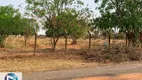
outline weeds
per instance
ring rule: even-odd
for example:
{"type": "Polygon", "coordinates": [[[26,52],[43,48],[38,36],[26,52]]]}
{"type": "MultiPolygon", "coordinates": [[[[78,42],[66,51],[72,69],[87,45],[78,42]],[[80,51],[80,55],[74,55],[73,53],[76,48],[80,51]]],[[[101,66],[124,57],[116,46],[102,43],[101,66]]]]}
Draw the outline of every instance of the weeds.
{"type": "Polygon", "coordinates": [[[87,55],[84,56],[86,60],[88,60],[100,62],[113,62],[117,63],[125,61],[134,61],[141,60],[142,55],[141,51],[136,50],[135,48],[127,47],[123,45],[121,45],[115,44],[117,45],[113,45],[109,48],[107,47],[103,47],[102,49],[102,47],[95,49],[93,49],[90,53],[87,51],[83,52],[87,55]]]}

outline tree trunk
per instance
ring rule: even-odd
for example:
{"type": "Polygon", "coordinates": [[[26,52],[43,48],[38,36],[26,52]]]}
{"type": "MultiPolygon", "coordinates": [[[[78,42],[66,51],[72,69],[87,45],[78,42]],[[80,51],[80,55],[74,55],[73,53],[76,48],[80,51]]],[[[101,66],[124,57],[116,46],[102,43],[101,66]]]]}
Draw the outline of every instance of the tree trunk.
{"type": "Polygon", "coordinates": [[[3,35],[0,35],[0,47],[3,48],[4,48],[4,42],[7,36],[3,35]]]}
{"type": "Polygon", "coordinates": [[[73,35],[72,37],[72,41],[71,45],[77,44],[77,40],[73,35]]]}
{"type": "Polygon", "coordinates": [[[4,42],[1,42],[0,45],[1,48],[4,48],[4,42]]]}
{"type": "Polygon", "coordinates": [[[89,53],[91,50],[91,33],[89,32],[88,31],[89,35],[89,53]]]}
{"type": "Polygon", "coordinates": [[[54,52],[56,48],[57,43],[60,37],[57,37],[57,39],[55,38],[53,38],[53,46],[51,51],[54,52]]]}
{"type": "Polygon", "coordinates": [[[126,32],[126,39],[125,37],[126,41],[125,40],[126,44],[125,42],[126,47],[128,44],[128,37],[126,32]]]}
{"type": "Polygon", "coordinates": [[[34,57],[36,55],[36,51],[37,45],[37,33],[35,33],[35,38],[34,49],[34,57]]]}
{"type": "Polygon", "coordinates": [[[65,37],[65,53],[67,53],[67,34],[65,37]]]}

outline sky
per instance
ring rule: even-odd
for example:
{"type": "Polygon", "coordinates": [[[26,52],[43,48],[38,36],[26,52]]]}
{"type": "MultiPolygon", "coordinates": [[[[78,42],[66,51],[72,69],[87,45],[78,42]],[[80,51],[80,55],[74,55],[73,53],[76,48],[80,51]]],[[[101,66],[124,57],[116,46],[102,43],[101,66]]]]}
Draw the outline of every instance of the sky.
{"type": "MultiPolygon", "coordinates": [[[[27,5],[25,4],[25,0],[1,0],[0,3],[1,6],[3,6],[11,4],[15,6],[16,7],[17,7],[22,4],[23,4],[23,6],[27,5]]],[[[91,8],[93,8],[97,5],[94,4],[94,0],[82,0],[85,4],[89,4],[90,9],[91,8]]]]}
{"type": "MultiPolygon", "coordinates": [[[[5,6],[10,4],[14,6],[16,8],[20,8],[20,12],[23,12],[24,10],[25,5],[26,6],[25,0],[1,0],[0,2],[0,6],[5,6]],[[20,5],[23,7],[18,7],[20,5]]],[[[97,6],[94,2],[94,0],[82,0],[85,4],[86,6],[88,3],[89,6],[88,7],[92,10],[94,11],[94,16],[98,16],[99,14],[99,12],[95,10],[96,6],[97,6]]],[[[46,32],[44,30],[40,30],[38,34],[43,34],[46,32]]]]}

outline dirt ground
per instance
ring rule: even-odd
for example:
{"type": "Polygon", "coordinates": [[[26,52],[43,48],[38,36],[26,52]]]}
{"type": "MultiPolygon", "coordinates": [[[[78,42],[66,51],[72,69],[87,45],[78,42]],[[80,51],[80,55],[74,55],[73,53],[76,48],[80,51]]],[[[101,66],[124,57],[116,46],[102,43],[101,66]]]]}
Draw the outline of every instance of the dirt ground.
{"type": "Polygon", "coordinates": [[[49,71],[35,72],[27,74],[24,74],[23,76],[23,80],[142,80],[142,66],[141,62],[136,62],[134,63],[129,63],[117,64],[112,66],[112,65],[97,67],[91,67],[75,69],[64,70],[54,71],[49,71]]]}
{"type": "Polygon", "coordinates": [[[142,73],[135,73],[133,74],[123,74],[116,76],[110,77],[112,76],[107,76],[95,77],[86,78],[78,79],[75,80],[142,80],[142,73]]]}
{"type": "MultiPolygon", "coordinates": [[[[85,50],[88,49],[88,39],[79,39],[77,44],[75,45],[70,45],[71,41],[71,39],[68,39],[68,52],[66,55],[64,52],[64,38],[61,38],[59,41],[55,52],[50,52],[51,45],[51,41],[50,38],[38,38],[37,45],[36,56],[33,56],[34,37],[30,37],[27,42],[27,46],[25,48],[24,45],[24,37],[16,36],[11,36],[6,39],[5,44],[6,48],[1,48],[0,51],[0,72],[4,71],[5,72],[16,72],[21,72],[26,73],[39,71],[52,70],[72,69],[77,68],[82,68],[92,66],[96,66],[103,65],[100,63],[92,62],[88,62],[84,60],[82,56],[77,54],[81,53],[81,50],[85,50]]],[[[100,39],[92,39],[92,47],[99,47],[102,45],[103,45],[104,40],[100,39]]],[[[124,41],[122,40],[117,40],[117,43],[121,43],[124,41]]]]}
{"type": "Polygon", "coordinates": [[[78,55],[78,52],[80,52],[80,49],[85,49],[87,44],[87,40],[79,40],[78,44],[74,45],[70,45],[71,41],[69,38],[68,43],[68,52],[71,52],[68,54],[69,53],[65,54],[64,51],[64,40],[62,37],[59,41],[57,45],[56,51],[54,52],[50,52],[51,45],[50,40],[49,38],[38,38],[37,47],[36,56],[33,56],[33,55],[34,37],[29,38],[27,43],[27,47],[24,47],[24,37],[15,36],[11,36],[6,39],[5,44],[6,48],[1,48],[0,51],[0,72],[4,71],[5,72],[21,72],[25,73],[41,71],[48,70],[55,70],[70,69],[86,67],[93,66],[97,66],[100,64],[96,63],[89,63],[83,60],[82,57],[83,56],[78,55]]]}

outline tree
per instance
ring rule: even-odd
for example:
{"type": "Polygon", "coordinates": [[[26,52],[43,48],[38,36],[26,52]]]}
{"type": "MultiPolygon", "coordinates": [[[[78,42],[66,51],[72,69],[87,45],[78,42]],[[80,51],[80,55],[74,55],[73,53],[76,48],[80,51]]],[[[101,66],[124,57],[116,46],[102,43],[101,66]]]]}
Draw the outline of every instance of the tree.
{"type": "Polygon", "coordinates": [[[53,44],[52,51],[54,51],[56,47],[56,45],[60,37],[65,35],[65,29],[69,35],[70,34],[67,29],[73,27],[77,25],[76,23],[72,23],[78,20],[79,19],[78,15],[79,16],[76,8],[81,8],[84,3],[79,0],[35,0],[37,1],[30,0],[26,0],[28,4],[28,9],[35,12],[32,13],[35,15],[39,18],[43,20],[44,24],[44,26],[47,30],[46,32],[47,36],[52,38],[53,44]]]}
{"type": "Polygon", "coordinates": [[[20,17],[21,19],[21,16],[19,12],[18,13],[18,9],[14,9],[12,5],[7,5],[9,6],[0,6],[0,47],[4,47],[4,41],[6,38],[7,37],[10,35],[19,35],[21,32],[21,28],[22,28],[20,24],[19,26],[19,22],[18,24],[20,17]]]}
{"type": "Polygon", "coordinates": [[[26,0],[26,2],[28,5],[26,7],[26,12],[25,13],[30,20],[31,18],[31,22],[34,28],[34,33],[35,37],[34,42],[34,56],[36,54],[37,40],[37,33],[39,30],[39,26],[41,22],[40,23],[39,15],[40,17],[43,13],[42,12],[44,11],[41,11],[41,14],[39,14],[40,8],[37,8],[39,4],[42,4],[37,0],[38,1],[32,0],[26,0]]]}
{"type": "Polygon", "coordinates": [[[126,34],[126,40],[128,40],[130,44],[131,43],[134,45],[132,46],[136,46],[140,39],[139,40],[139,36],[142,28],[141,24],[142,26],[141,20],[142,22],[141,16],[142,18],[142,13],[141,15],[142,9],[142,4],[141,6],[142,1],[140,0],[134,0],[130,1],[125,1],[125,9],[122,18],[124,20],[121,20],[123,25],[124,26],[119,29],[123,30],[126,34]]]}
{"type": "Polygon", "coordinates": [[[76,44],[77,43],[77,39],[83,37],[85,37],[88,33],[89,30],[90,32],[91,26],[88,24],[90,23],[90,19],[92,15],[92,12],[89,8],[85,7],[86,8],[82,8],[78,11],[76,12],[78,13],[76,17],[77,18],[73,18],[76,19],[76,25],[73,27],[69,27],[73,29],[69,29],[70,31],[70,36],[72,36],[72,41],[73,39],[72,44],[76,44]]]}
{"type": "Polygon", "coordinates": [[[115,28],[115,23],[114,18],[115,20],[115,15],[111,13],[107,12],[108,13],[102,14],[102,16],[95,19],[94,18],[94,22],[93,22],[95,26],[95,28],[97,28],[106,33],[105,35],[104,33],[105,37],[108,33],[108,37],[109,41],[108,39],[109,46],[110,48],[111,36],[111,31],[112,33],[114,26],[115,28]]]}
{"type": "Polygon", "coordinates": [[[25,46],[26,48],[27,40],[29,37],[30,36],[34,35],[35,34],[34,25],[35,25],[32,19],[25,18],[21,18],[23,19],[20,19],[19,23],[20,21],[19,25],[20,24],[22,28],[21,33],[22,37],[23,35],[25,39],[24,47],[25,46]]]}
{"type": "Polygon", "coordinates": [[[99,9],[101,14],[106,14],[108,12],[115,15],[115,18],[113,18],[114,23],[115,23],[114,27],[119,29],[122,32],[126,33],[126,43],[128,38],[128,41],[134,44],[136,44],[138,40],[138,36],[140,31],[141,31],[141,14],[140,14],[142,10],[142,4],[141,6],[142,1],[140,0],[102,0],[98,1],[100,0],[95,0],[96,3],[99,2],[102,4],[97,8],[99,9]]]}
{"type": "Polygon", "coordinates": [[[91,30],[90,29],[89,23],[89,19],[92,14],[91,10],[90,10],[87,8],[81,8],[81,10],[74,10],[76,9],[67,10],[66,12],[62,13],[62,17],[61,21],[63,25],[62,26],[63,29],[66,29],[67,33],[68,31],[68,36],[71,36],[72,40],[73,40],[71,44],[72,44],[72,45],[77,43],[77,39],[83,37],[85,37],[87,35],[87,31],[91,30]]]}
{"type": "Polygon", "coordinates": [[[118,28],[120,25],[119,26],[120,20],[119,21],[120,15],[120,11],[119,13],[121,6],[120,8],[122,1],[123,0],[95,0],[95,4],[96,3],[100,2],[101,3],[99,7],[97,8],[100,12],[101,16],[98,18],[94,19],[94,24],[97,28],[102,30],[106,32],[107,34],[108,32],[109,39],[108,44],[109,42],[109,48],[110,46],[111,34],[113,31],[113,29],[118,28]]]}

